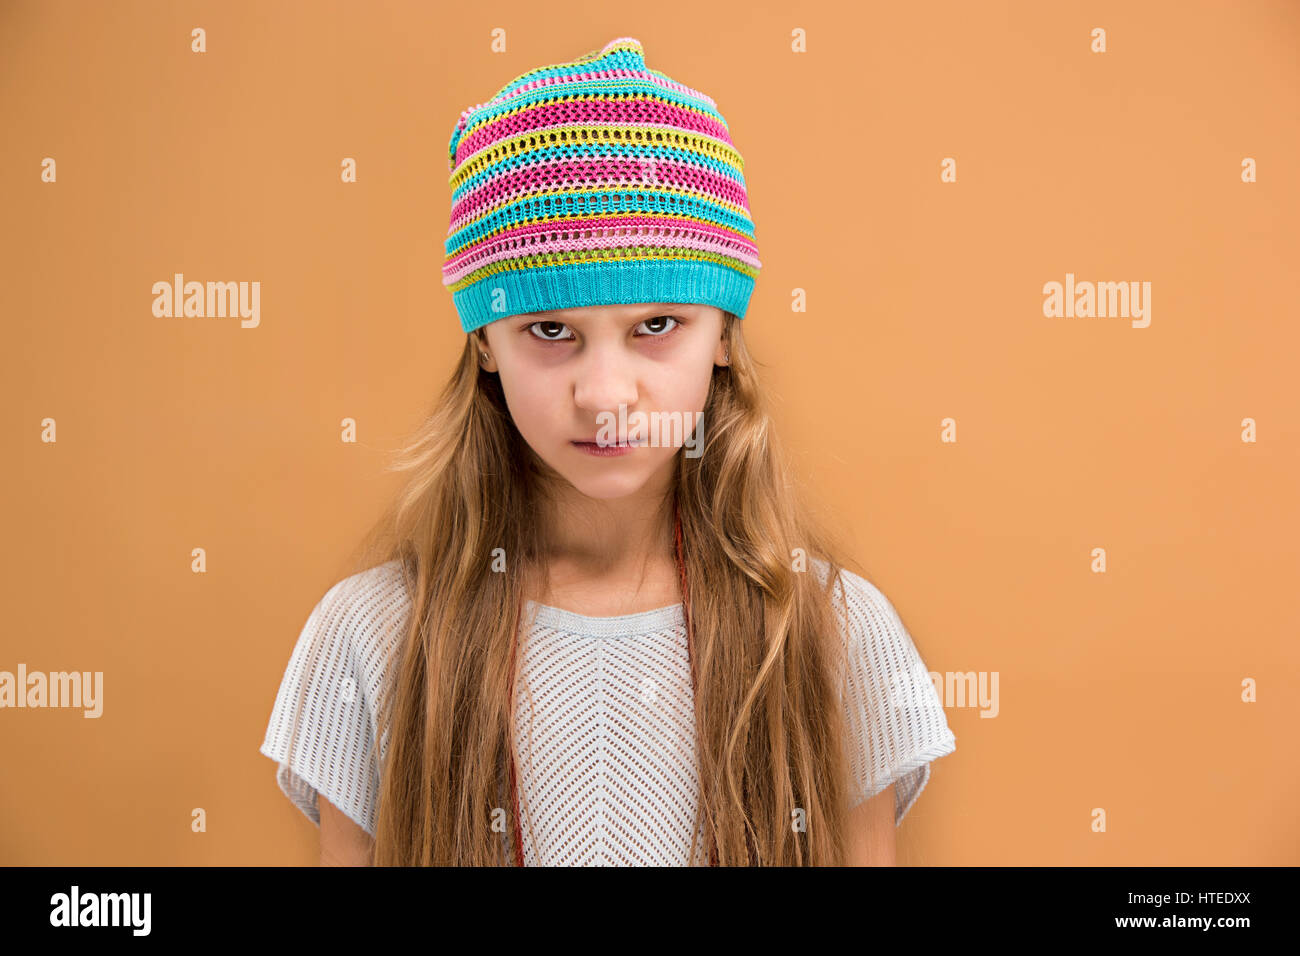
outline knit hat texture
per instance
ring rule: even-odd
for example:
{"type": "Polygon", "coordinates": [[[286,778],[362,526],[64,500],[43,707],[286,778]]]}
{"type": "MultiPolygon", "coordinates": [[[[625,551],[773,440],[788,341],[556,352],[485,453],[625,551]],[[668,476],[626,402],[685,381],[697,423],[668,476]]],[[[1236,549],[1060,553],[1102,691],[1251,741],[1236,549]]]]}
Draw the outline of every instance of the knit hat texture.
{"type": "Polygon", "coordinates": [[[744,318],[760,265],[743,175],[743,161],[712,98],[646,66],[640,42],[623,36],[570,62],[534,69],[515,78],[487,102],[462,111],[447,149],[452,198],[443,274],[465,333],[516,314],[598,305],[648,302],[708,304],[744,318]]]}

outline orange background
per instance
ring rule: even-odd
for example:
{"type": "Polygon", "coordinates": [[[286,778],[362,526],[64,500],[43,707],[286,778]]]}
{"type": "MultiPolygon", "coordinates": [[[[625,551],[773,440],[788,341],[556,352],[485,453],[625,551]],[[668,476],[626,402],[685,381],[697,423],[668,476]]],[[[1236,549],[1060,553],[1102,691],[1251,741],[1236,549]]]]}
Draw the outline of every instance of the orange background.
{"type": "Polygon", "coordinates": [[[1000,713],[947,707],[957,742],[898,831],[902,864],[1300,864],[1297,746],[1300,533],[1296,299],[1300,5],[1292,2],[563,4],[9,2],[0,5],[0,83],[4,368],[5,617],[0,669],[104,671],[104,716],[92,722],[74,710],[0,710],[0,864],[314,864],[317,830],[280,792],[260,745],[280,678],[304,621],[396,484],[382,466],[450,371],[464,340],[440,275],[449,206],[445,147],[457,117],[527,69],[572,59],[622,35],[641,40],[648,65],[715,98],[742,155],[763,267],[743,330],[768,377],[780,429],[826,514],[845,526],[860,566],[896,605],[931,670],[999,672],[1000,713]],[[201,281],[261,281],[261,321],[153,317],[151,285],[176,273],[201,281]],[[1078,280],[1152,282],[1152,320],[1044,318],[1042,285],[1078,280]],[[343,417],[359,422],[358,444],[339,441],[343,417]],[[357,158],[358,183],[340,182],[342,158],[357,158]],[[193,547],[207,549],[208,573],[191,573],[193,547]],[[1106,28],[1108,52],[1090,52],[1092,28],[1106,28]],[[1258,183],[1240,181],[1244,156],[1257,159],[1258,183]],[[942,158],[957,160],[957,183],[939,181],[942,158]],[[39,440],[44,417],[57,419],[57,444],[39,440]],[[194,26],[207,29],[207,53],[190,52],[194,26]],[[1258,703],[1241,702],[1242,679],[1258,681],[1258,703]],[[1107,832],[1091,832],[1091,808],[1106,808],[1107,832]],[[1258,443],[1240,441],[1244,417],[1258,422],[1258,443]],[[1107,549],[1107,573],[1092,572],[1092,548],[1107,549]],[[57,183],[40,181],[44,157],[57,160],[57,183]],[[790,52],[794,29],[807,31],[807,53],[790,52]],[[946,417],[957,421],[958,442],[939,440],[946,417]],[[207,832],[191,832],[193,808],[207,811],[207,832]],[[791,311],[794,288],[807,290],[808,311],[791,311]],[[496,27],[506,29],[507,53],[491,52],[496,27]]]}

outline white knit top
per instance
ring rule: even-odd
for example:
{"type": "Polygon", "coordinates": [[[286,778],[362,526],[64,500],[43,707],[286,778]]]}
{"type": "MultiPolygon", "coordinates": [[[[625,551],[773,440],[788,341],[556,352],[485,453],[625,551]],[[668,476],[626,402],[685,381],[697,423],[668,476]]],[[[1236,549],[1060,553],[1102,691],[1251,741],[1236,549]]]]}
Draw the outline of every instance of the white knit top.
{"type": "MultiPolygon", "coordinates": [[[[516,705],[518,781],[525,865],[686,865],[699,795],[693,699],[682,604],[615,617],[592,617],[529,601],[526,607],[516,705]]],[[[389,740],[375,740],[378,694],[391,676],[410,607],[399,564],[391,562],[351,576],[333,585],[314,607],[296,643],[280,686],[260,752],[278,762],[277,782],[288,799],[319,825],[318,793],[374,836],[382,762],[389,740]]],[[[854,805],[895,783],[895,824],[900,823],[930,778],[930,761],[954,751],[956,741],[919,653],[890,601],[870,582],[845,569],[848,593],[847,676],[843,698],[854,805]]],[[[695,863],[708,863],[701,829],[695,863]]]]}

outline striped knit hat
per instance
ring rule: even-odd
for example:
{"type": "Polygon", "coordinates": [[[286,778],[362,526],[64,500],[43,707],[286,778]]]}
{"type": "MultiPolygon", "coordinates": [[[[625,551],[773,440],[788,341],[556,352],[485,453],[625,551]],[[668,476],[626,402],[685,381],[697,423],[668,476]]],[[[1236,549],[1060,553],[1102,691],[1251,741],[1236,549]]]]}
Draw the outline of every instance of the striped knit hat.
{"type": "Polygon", "coordinates": [[[567,63],[535,69],[518,76],[487,102],[463,111],[447,147],[452,200],[443,276],[466,333],[510,315],[593,305],[664,302],[709,304],[743,318],[760,267],[743,176],[743,161],[712,98],[645,66],[641,43],[625,36],[567,63]]]}

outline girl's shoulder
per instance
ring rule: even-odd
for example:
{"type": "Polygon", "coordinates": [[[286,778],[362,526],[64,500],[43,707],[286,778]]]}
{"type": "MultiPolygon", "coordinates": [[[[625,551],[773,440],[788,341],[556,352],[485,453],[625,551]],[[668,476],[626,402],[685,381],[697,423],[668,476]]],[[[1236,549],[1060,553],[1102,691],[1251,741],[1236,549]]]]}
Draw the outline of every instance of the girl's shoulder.
{"type": "MultiPolygon", "coordinates": [[[[878,639],[897,639],[908,635],[894,604],[873,582],[845,567],[840,566],[830,591],[832,606],[846,623],[844,636],[848,639],[859,639],[872,635],[878,639]]],[[[820,558],[813,558],[812,563],[820,585],[825,589],[829,570],[829,562],[820,558]]]]}
{"type": "Polygon", "coordinates": [[[355,624],[387,624],[409,612],[409,598],[404,570],[401,561],[393,560],[347,576],[333,584],[318,601],[317,609],[325,613],[347,617],[355,624]]]}
{"type": "MultiPolygon", "coordinates": [[[[921,700],[928,711],[935,702],[926,695],[933,694],[931,673],[917,644],[893,603],[872,581],[842,566],[831,590],[833,612],[840,625],[842,648],[850,682],[856,684],[861,692],[870,692],[873,696],[921,700]]],[[[823,561],[819,567],[820,583],[825,587],[827,565],[823,561]]]]}
{"type": "Polygon", "coordinates": [[[351,658],[366,684],[381,683],[392,658],[393,649],[405,633],[410,613],[410,600],[402,564],[395,560],[347,576],[333,584],[315,604],[300,638],[337,657],[351,658]]]}

